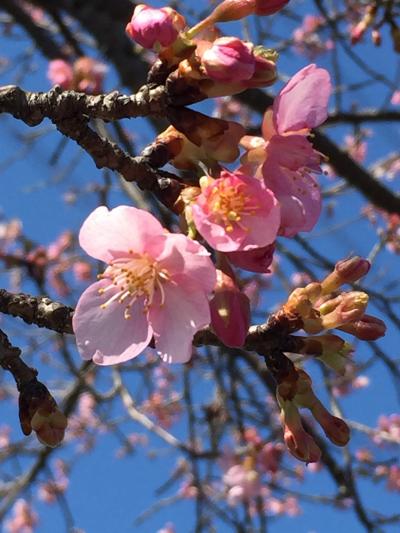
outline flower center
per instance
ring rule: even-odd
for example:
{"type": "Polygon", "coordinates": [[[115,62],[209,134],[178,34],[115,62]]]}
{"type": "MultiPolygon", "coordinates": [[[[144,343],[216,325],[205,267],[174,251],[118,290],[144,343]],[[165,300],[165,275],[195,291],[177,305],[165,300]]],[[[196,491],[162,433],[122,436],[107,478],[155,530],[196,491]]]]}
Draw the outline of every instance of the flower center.
{"type": "Polygon", "coordinates": [[[242,221],[242,216],[250,216],[255,214],[259,207],[252,197],[246,194],[244,182],[228,179],[218,180],[218,183],[212,185],[209,197],[209,206],[211,211],[219,222],[223,224],[227,232],[233,232],[235,223],[243,229],[247,230],[242,221]]]}
{"type": "Polygon", "coordinates": [[[112,290],[118,289],[106,302],[101,305],[103,309],[107,308],[111,303],[116,301],[121,304],[125,305],[124,317],[127,319],[131,318],[130,308],[138,298],[144,297],[144,312],[147,312],[149,308],[153,303],[158,292],[159,300],[158,305],[163,306],[165,299],[165,294],[163,286],[163,282],[170,280],[168,271],[161,268],[157,262],[146,254],[138,255],[129,249],[128,255],[113,259],[109,264],[104,273],[98,276],[99,279],[108,280],[110,284],[98,290],[100,295],[112,290]]]}

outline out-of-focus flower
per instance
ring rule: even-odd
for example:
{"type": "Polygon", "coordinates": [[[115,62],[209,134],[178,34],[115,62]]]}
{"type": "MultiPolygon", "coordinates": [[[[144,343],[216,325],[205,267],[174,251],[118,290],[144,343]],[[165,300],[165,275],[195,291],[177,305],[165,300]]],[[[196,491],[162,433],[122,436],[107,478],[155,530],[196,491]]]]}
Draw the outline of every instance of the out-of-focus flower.
{"type": "Polygon", "coordinates": [[[1,450],[8,447],[10,443],[10,439],[11,429],[12,428],[7,425],[4,425],[0,426],[0,450],[1,450]]]}
{"type": "Polygon", "coordinates": [[[304,18],[301,26],[295,29],[293,33],[293,41],[296,52],[305,56],[312,60],[316,58],[320,54],[332,49],[334,45],[333,41],[329,39],[324,41],[318,33],[318,31],[324,23],[324,19],[322,17],[308,14],[304,18]]]}
{"type": "Polygon", "coordinates": [[[88,254],[109,264],[99,281],[89,287],[79,299],[73,319],[73,326],[79,351],[84,359],[93,359],[96,364],[104,365],[120,363],[135,357],[147,347],[154,335],[156,349],[163,360],[170,362],[185,362],[190,360],[194,333],[210,323],[209,298],[214,288],[216,279],[215,268],[207,252],[202,246],[182,235],[168,233],[151,214],[132,207],[120,206],[110,211],[105,207],[99,207],[85,220],[80,232],[80,244],[88,254]]]}
{"type": "Polygon", "coordinates": [[[259,475],[255,469],[251,467],[251,464],[247,464],[245,460],[244,464],[237,464],[229,468],[223,477],[224,482],[227,486],[228,489],[227,496],[228,505],[235,506],[260,494],[261,486],[259,475]]]}
{"type": "Polygon", "coordinates": [[[74,73],[74,85],[76,90],[91,94],[98,94],[102,89],[103,80],[107,70],[106,65],[90,57],[81,57],[76,60],[73,67],[74,73]]]}
{"type": "Polygon", "coordinates": [[[175,527],[174,527],[173,523],[169,522],[167,523],[166,523],[164,527],[158,530],[157,533],[176,533],[175,527]]]}
{"type": "Polygon", "coordinates": [[[38,523],[38,516],[29,503],[25,499],[19,498],[15,503],[12,509],[13,516],[5,522],[5,529],[7,533],[33,533],[38,523]]]}
{"type": "Polygon", "coordinates": [[[53,85],[59,85],[64,90],[74,90],[84,92],[90,94],[98,94],[102,89],[102,84],[107,68],[104,64],[90,57],[82,56],[76,60],[73,64],[71,64],[62,59],[58,59],[50,61],[48,66],[47,77],[53,85]]]}
{"type": "Polygon", "coordinates": [[[396,90],[392,95],[391,99],[391,103],[394,105],[400,105],[400,90],[396,90]]]}
{"type": "MultiPolygon", "coordinates": [[[[280,500],[274,497],[270,497],[266,499],[265,506],[267,512],[273,516],[278,515],[286,514],[292,517],[297,516],[301,514],[301,510],[299,506],[297,498],[289,496],[284,499],[280,500]]],[[[312,463],[311,466],[317,463],[312,463]]]]}
{"type": "Polygon", "coordinates": [[[54,474],[53,479],[47,481],[39,486],[39,494],[38,492],[39,499],[49,504],[56,502],[58,497],[64,493],[68,487],[69,482],[67,468],[65,462],[58,458],[55,463],[53,468],[54,474]]]}
{"type": "Polygon", "coordinates": [[[73,88],[73,81],[74,75],[72,66],[64,60],[60,59],[56,59],[49,62],[47,73],[47,77],[53,85],[58,85],[64,90],[69,90],[73,88]]]}

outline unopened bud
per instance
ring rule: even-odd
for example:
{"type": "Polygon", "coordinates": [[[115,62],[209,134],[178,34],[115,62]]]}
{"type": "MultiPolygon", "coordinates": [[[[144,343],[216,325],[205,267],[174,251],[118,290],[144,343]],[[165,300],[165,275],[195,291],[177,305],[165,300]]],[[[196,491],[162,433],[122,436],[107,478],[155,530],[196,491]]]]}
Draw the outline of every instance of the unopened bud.
{"type": "Polygon", "coordinates": [[[344,325],[339,328],[341,330],[351,334],[361,340],[371,341],[376,340],[381,337],[385,335],[386,331],[386,326],[384,322],[380,319],[376,317],[364,314],[360,319],[350,323],[344,325]]]}
{"type": "Polygon", "coordinates": [[[323,294],[328,294],[335,291],[346,283],[350,284],[357,281],[368,273],[371,265],[369,261],[360,257],[356,256],[349,259],[340,261],[336,263],[334,271],[325,278],[322,283],[323,294]]]}
{"type": "Polygon", "coordinates": [[[217,270],[217,284],[214,296],[210,302],[211,322],[212,327],[217,335],[226,346],[235,347],[242,347],[245,341],[250,323],[250,303],[248,297],[240,291],[233,278],[229,276],[220,270],[217,270]]]}
{"type": "Polygon", "coordinates": [[[159,9],[155,9],[143,4],[138,4],[135,9],[131,20],[126,27],[126,31],[130,37],[144,48],[150,49],[158,45],[165,47],[169,46],[174,43],[178,36],[179,32],[185,28],[186,24],[184,17],[168,6],[159,9]]]}
{"type": "Polygon", "coordinates": [[[255,8],[255,14],[260,16],[271,15],[277,12],[283,8],[283,7],[289,3],[289,0],[255,0],[256,7],[255,8]]]}
{"type": "MultiPolygon", "coordinates": [[[[297,352],[306,355],[310,355],[315,357],[322,361],[326,366],[334,370],[340,374],[344,374],[348,360],[348,356],[353,350],[352,346],[337,335],[329,334],[301,338],[302,346],[297,352]]],[[[300,337],[296,337],[296,339],[300,339],[300,337]]]]}
{"type": "Polygon", "coordinates": [[[269,267],[271,266],[275,249],[275,243],[272,244],[259,248],[248,251],[240,252],[228,252],[226,255],[231,264],[248,271],[262,273],[270,273],[269,267]]]}
{"type": "Polygon", "coordinates": [[[320,425],[331,442],[338,446],[345,446],[348,442],[350,438],[350,430],[347,424],[340,418],[336,417],[329,413],[323,405],[318,401],[311,410],[314,417],[320,425]]]}
{"type": "Polygon", "coordinates": [[[343,293],[336,297],[327,301],[320,306],[318,310],[320,312],[322,323],[324,329],[332,329],[357,320],[361,318],[364,314],[368,303],[368,295],[363,292],[354,291],[347,293],[343,293]]]}
{"type": "Polygon", "coordinates": [[[298,409],[292,402],[287,401],[281,404],[282,409],[281,416],[284,427],[284,440],[287,447],[291,454],[298,459],[307,463],[318,462],[321,456],[321,452],[319,448],[312,437],[304,430],[298,409]]]}
{"type": "Polygon", "coordinates": [[[40,442],[48,446],[52,447],[56,446],[62,442],[67,424],[67,420],[63,413],[59,410],[55,401],[46,387],[40,382],[35,379],[21,386],[19,401],[19,416],[22,430],[25,435],[29,435],[34,429],[40,442]]]}
{"type": "Polygon", "coordinates": [[[235,37],[223,37],[215,40],[210,48],[203,53],[201,60],[202,64],[208,77],[221,82],[238,82],[248,80],[253,76],[255,69],[255,60],[252,51],[253,47],[251,43],[247,43],[235,37]]]}
{"type": "Polygon", "coordinates": [[[276,62],[278,58],[278,52],[259,46],[254,49],[254,75],[246,82],[246,86],[249,88],[265,87],[272,84],[276,81],[277,77],[276,62]]]}
{"type": "Polygon", "coordinates": [[[255,8],[256,0],[225,0],[217,6],[211,14],[209,18],[212,19],[213,23],[227,22],[230,21],[239,20],[253,13],[255,8]]]}
{"type": "Polygon", "coordinates": [[[53,411],[49,413],[40,409],[33,416],[31,423],[32,428],[36,433],[38,440],[43,444],[50,447],[56,447],[63,441],[66,427],[67,427],[67,419],[63,413],[56,407],[53,411]]]}

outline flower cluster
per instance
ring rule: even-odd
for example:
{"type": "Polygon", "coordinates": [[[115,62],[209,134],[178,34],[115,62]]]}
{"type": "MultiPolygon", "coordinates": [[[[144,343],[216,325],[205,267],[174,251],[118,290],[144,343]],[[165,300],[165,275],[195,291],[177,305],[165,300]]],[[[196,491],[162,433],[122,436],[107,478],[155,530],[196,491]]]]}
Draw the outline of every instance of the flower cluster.
{"type": "MultiPolygon", "coordinates": [[[[160,166],[168,162],[177,169],[186,171],[187,176],[180,178],[180,191],[171,207],[179,216],[181,233],[170,233],[150,214],[134,207],[120,206],[110,210],[103,206],[94,210],[84,222],[79,237],[81,247],[92,257],[106,263],[103,273],[80,297],[73,319],[73,328],[81,356],[100,365],[123,363],[137,356],[147,347],[154,348],[166,363],[184,363],[190,360],[194,335],[209,325],[225,346],[240,347],[245,345],[250,323],[250,303],[237,269],[268,274],[278,237],[290,238],[314,228],[321,212],[321,195],[316,175],[321,172],[321,155],[310,142],[311,131],[325,122],[332,83],[327,71],[312,64],[298,71],[278,93],[271,108],[266,110],[262,123],[262,136],[249,136],[242,125],[232,121],[205,115],[184,106],[212,97],[228,97],[251,87],[266,87],[276,80],[276,53],[235,37],[222,36],[215,24],[239,19],[250,14],[271,15],[286,5],[288,1],[224,0],[211,14],[192,28],[188,28],[184,17],[168,6],[158,9],[139,4],[126,28],[129,37],[146,49],[152,49],[158,56],[149,73],[149,83],[163,86],[170,103],[166,114],[170,124],[143,153],[147,155],[162,154],[160,166]]],[[[293,455],[304,462],[317,462],[320,457],[319,448],[302,424],[299,408],[307,408],[333,443],[342,446],[349,440],[349,430],[345,422],[329,413],[314,394],[311,379],[304,370],[294,367],[285,352],[316,357],[339,373],[343,373],[351,348],[342,338],[328,331],[337,328],[363,340],[374,340],[385,334],[385,324],[378,318],[365,314],[368,296],[361,291],[340,292],[341,284],[355,282],[369,271],[369,262],[356,257],[337,264],[334,271],[321,282],[313,282],[294,290],[275,318],[289,324],[287,349],[276,348],[287,367],[275,375],[286,444],[293,455]],[[302,328],[307,336],[291,336],[302,328]]],[[[163,426],[168,427],[180,413],[178,397],[164,381],[142,407],[163,426]]],[[[235,463],[224,477],[232,502],[261,494],[256,469],[235,463]]]]}
{"type": "MultiPolygon", "coordinates": [[[[369,271],[370,266],[369,261],[355,257],[337,263],[334,270],[321,282],[313,282],[302,288],[295,289],[283,307],[283,315],[293,323],[297,323],[292,330],[304,329],[308,337],[295,336],[297,354],[315,356],[329,368],[340,374],[344,374],[352,347],[339,336],[323,331],[334,329],[342,330],[362,340],[376,340],[385,334],[385,324],[378,318],[365,313],[368,301],[367,293],[358,291],[338,292],[343,284],[356,282],[369,271]]],[[[281,410],[282,421],[284,428],[284,438],[288,448],[295,457],[306,462],[317,462],[320,457],[320,451],[313,438],[304,429],[298,408],[307,408],[332,442],[339,446],[344,446],[349,441],[349,429],[343,420],[330,414],[313,393],[311,377],[302,369],[295,367],[295,371],[284,376],[277,385],[277,397],[281,410]]]]}

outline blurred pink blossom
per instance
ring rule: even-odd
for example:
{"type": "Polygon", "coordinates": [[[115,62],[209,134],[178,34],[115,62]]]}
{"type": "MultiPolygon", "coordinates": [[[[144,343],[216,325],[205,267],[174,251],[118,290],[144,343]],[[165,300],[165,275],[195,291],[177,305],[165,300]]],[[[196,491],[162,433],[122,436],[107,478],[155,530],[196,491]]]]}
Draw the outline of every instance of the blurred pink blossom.
{"type": "Polygon", "coordinates": [[[5,531],[8,533],[33,533],[38,523],[38,516],[33,509],[29,503],[25,499],[19,498],[15,503],[12,509],[12,517],[5,522],[5,531]]]}
{"type": "Polygon", "coordinates": [[[334,47],[334,43],[332,40],[328,39],[324,41],[318,33],[318,31],[324,24],[324,19],[319,16],[308,14],[304,18],[301,26],[295,29],[293,33],[293,39],[294,47],[297,53],[304,55],[311,60],[315,59],[318,55],[330,50],[334,47]]]}

